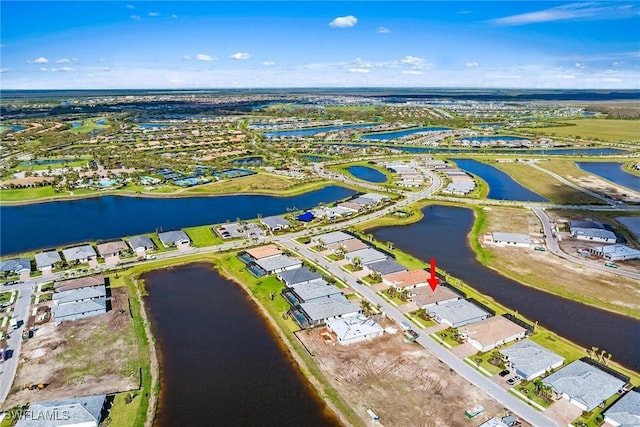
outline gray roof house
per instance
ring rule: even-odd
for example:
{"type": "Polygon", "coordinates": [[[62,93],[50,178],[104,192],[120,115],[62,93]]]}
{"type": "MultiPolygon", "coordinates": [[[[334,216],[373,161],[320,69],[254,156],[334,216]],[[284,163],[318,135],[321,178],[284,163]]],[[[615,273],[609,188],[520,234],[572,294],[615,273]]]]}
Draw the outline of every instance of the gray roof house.
{"type": "MultiPolygon", "coordinates": [[[[298,307],[306,320],[307,325],[301,324],[304,327],[320,325],[331,319],[342,317],[354,316],[358,314],[361,310],[359,305],[350,302],[342,295],[336,295],[330,297],[302,303],[291,311],[295,311],[298,307]]],[[[298,316],[294,315],[294,319],[300,323],[305,323],[298,316]]]]}
{"type": "Polygon", "coordinates": [[[91,259],[96,259],[97,255],[94,249],[91,245],[83,245],[81,246],[73,247],[62,250],[62,254],[67,262],[79,261],[80,262],[87,262],[91,259]]]}
{"type": "Polygon", "coordinates": [[[53,301],[59,305],[81,301],[90,300],[98,298],[102,298],[106,296],[106,290],[104,285],[98,286],[86,287],[78,289],[73,289],[57,292],[53,296],[53,301]]]}
{"type": "Polygon", "coordinates": [[[408,270],[405,267],[398,263],[391,257],[387,257],[385,260],[379,261],[373,263],[369,263],[364,266],[366,269],[372,272],[376,272],[381,275],[385,275],[399,272],[408,270]]]}
{"type": "Polygon", "coordinates": [[[187,234],[182,230],[173,230],[170,231],[158,233],[158,237],[163,245],[168,248],[173,246],[182,245],[190,245],[191,241],[187,234]]]}
{"type": "Polygon", "coordinates": [[[11,259],[0,262],[0,272],[7,274],[8,273],[14,273],[19,274],[28,272],[32,271],[31,270],[30,258],[14,258],[16,259],[11,259]]]}
{"type": "Polygon", "coordinates": [[[258,266],[268,274],[272,274],[295,269],[302,267],[302,262],[298,259],[290,257],[286,255],[280,255],[273,257],[265,258],[254,261],[254,264],[258,266]]]}
{"type": "Polygon", "coordinates": [[[497,232],[492,232],[492,239],[494,244],[507,246],[511,246],[530,247],[531,243],[530,235],[513,233],[497,232]]]}
{"type": "Polygon", "coordinates": [[[640,426],[640,388],[636,387],[623,396],[604,412],[605,420],[607,423],[617,427],[620,426],[625,427],[640,426]]]}
{"type": "Polygon", "coordinates": [[[360,197],[375,201],[377,203],[378,203],[385,200],[389,200],[391,198],[388,196],[377,193],[365,193],[360,196],[360,197]]]}
{"type": "Polygon", "coordinates": [[[528,339],[525,339],[499,351],[504,355],[508,362],[518,375],[527,380],[531,380],[536,378],[553,369],[560,367],[565,362],[563,358],[540,345],[528,339]]]}
{"type": "Polygon", "coordinates": [[[290,227],[290,222],[280,216],[270,216],[268,217],[260,218],[260,222],[271,230],[280,230],[285,229],[290,227]]]}
{"type": "Polygon", "coordinates": [[[372,206],[378,204],[376,203],[379,203],[374,200],[364,197],[360,196],[349,201],[352,203],[361,204],[359,205],[368,206],[372,206]]]}
{"type": "Polygon", "coordinates": [[[43,271],[41,270],[52,268],[54,264],[61,261],[60,254],[55,250],[51,250],[53,251],[48,251],[36,254],[35,256],[36,266],[38,270],[43,271]]]}
{"type": "Polygon", "coordinates": [[[322,276],[320,273],[314,272],[304,267],[297,269],[286,271],[281,272],[277,274],[278,279],[284,282],[287,287],[294,287],[298,285],[312,282],[321,280],[322,276]]]}
{"type": "Polygon", "coordinates": [[[309,302],[341,294],[340,289],[333,285],[329,285],[323,281],[317,281],[299,285],[294,288],[288,288],[283,291],[283,296],[289,301],[292,306],[305,302],[309,302]]]}
{"type": "Polygon", "coordinates": [[[73,279],[54,284],[55,292],[52,299],[55,305],[52,309],[55,322],[60,322],[74,320],[106,313],[106,290],[104,276],[102,275],[93,276],[73,279]]]}
{"type": "Polygon", "coordinates": [[[91,427],[96,427],[99,425],[106,401],[106,395],[99,395],[79,398],[32,403],[27,411],[20,417],[15,425],[17,427],[57,427],[61,426],[70,427],[74,426],[91,427]]]}
{"type": "Polygon", "coordinates": [[[353,239],[354,236],[341,231],[336,231],[334,232],[327,233],[320,235],[314,236],[310,239],[312,244],[317,244],[321,239],[325,245],[329,245],[335,243],[341,242],[347,240],[353,239]]]}
{"type": "Polygon", "coordinates": [[[372,248],[366,248],[345,254],[345,259],[352,263],[356,257],[360,259],[361,264],[370,264],[376,262],[383,261],[387,259],[389,256],[381,252],[372,248]]]}
{"type": "Polygon", "coordinates": [[[489,317],[489,313],[481,309],[468,301],[463,299],[448,301],[432,306],[426,307],[427,313],[440,323],[446,323],[453,327],[458,327],[483,320],[489,317]]]}
{"type": "Polygon", "coordinates": [[[626,385],[627,382],[581,360],[577,360],[542,380],[545,385],[550,386],[555,393],[569,399],[569,401],[580,408],[584,411],[591,411],[626,385]]]}
{"type": "Polygon", "coordinates": [[[150,237],[145,235],[132,236],[134,237],[129,238],[129,245],[134,251],[139,252],[143,252],[156,249],[155,245],[150,237]]]}
{"type": "Polygon", "coordinates": [[[99,298],[95,299],[69,303],[53,307],[53,315],[56,322],[60,322],[80,319],[94,316],[106,313],[106,298],[99,298]]]}

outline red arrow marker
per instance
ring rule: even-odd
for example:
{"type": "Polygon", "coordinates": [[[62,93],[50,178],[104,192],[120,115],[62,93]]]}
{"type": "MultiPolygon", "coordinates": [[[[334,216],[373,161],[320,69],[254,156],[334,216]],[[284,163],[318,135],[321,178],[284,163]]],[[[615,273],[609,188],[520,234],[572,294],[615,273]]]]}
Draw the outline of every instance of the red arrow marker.
{"type": "Polygon", "coordinates": [[[435,291],[440,281],[440,279],[436,277],[436,263],[434,258],[431,258],[430,263],[430,270],[431,276],[427,281],[431,287],[432,291],[435,291]]]}

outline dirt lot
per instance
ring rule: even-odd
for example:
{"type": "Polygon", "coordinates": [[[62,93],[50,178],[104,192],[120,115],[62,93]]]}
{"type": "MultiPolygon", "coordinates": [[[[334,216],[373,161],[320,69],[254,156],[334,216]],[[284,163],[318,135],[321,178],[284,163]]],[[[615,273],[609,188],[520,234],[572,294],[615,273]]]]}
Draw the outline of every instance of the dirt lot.
{"type": "Polygon", "coordinates": [[[574,182],[578,185],[582,187],[603,195],[610,197],[616,200],[620,200],[633,203],[640,203],[640,193],[618,186],[615,186],[608,182],[594,176],[584,177],[579,177],[568,175],[566,178],[574,182]]]}
{"type": "MultiPolygon", "coordinates": [[[[640,283],[636,280],[593,269],[580,266],[557,257],[549,252],[537,252],[530,248],[499,247],[485,244],[482,245],[495,256],[490,262],[490,266],[518,280],[561,295],[571,296],[578,300],[601,306],[627,314],[637,316],[640,311],[640,283]]],[[[485,210],[487,218],[487,231],[504,231],[530,234],[534,243],[540,239],[540,222],[530,210],[509,208],[493,207],[485,210]]],[[[563,247],[569,254],[578,255],[570,242],[563,242],[563,247]]],[[[625,262],[623,268],[633,269],[638,265],[637,261],[625,262]]],[[[580,242],[576,247],[585,247],[589,245],[580,242]]]]}
{"type": "MultiPolygon", "coordinates": [[[[388,334],[373,340],[344,346],[339,344],[328,344],[320,334],[328,330],[322,328],[298,333],[299,337],[314,356],[321,368],[346,401],[371,425],[398,426],[404,427],[417,426],[465,426],[478,425],[492,416],[505,414],[504,408],[480,390],[458,375],[420,345],[406,342],[400,332],[394,335],[388,334]],[[465,417],[464,411],[480,403],[486,412],[471,421],[465,417]],[[374,423],[365,412],[371,408],[380,418],[380,423],[374,423]]],[[[390,322],[382,326],[391,326],[390,322]]]]}
{"type": "Polygon", "coordinates": [[[112,310],[103,315],[67,322],[57,325],[51,322],[38,326],[33,338],[23,343],[18,371],[11,391],[4,405],[4,409],[29,402],[124,391],[139,388],[139,366],[137,345],[129,310],[126,288],[112,289],[112,310]],[[22,390],[23,384],[44,383],[49,385],[44,389],[36,391],[22,390]]]}

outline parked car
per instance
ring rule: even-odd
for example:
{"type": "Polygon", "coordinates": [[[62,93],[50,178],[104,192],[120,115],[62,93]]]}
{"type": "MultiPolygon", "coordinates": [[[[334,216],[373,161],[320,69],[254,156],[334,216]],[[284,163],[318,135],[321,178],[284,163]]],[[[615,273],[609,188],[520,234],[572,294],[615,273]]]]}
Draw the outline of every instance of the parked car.
{"type": "Polygon", "coordinates": [[[506,381],[508,385],[513,385],[517,383],[523,379],[519,376],[517,375],[515,376],[510,378],[506,381]]]}
{"type": "Polygon", "coordinates": [[[18,283],[18,281],[14,280],[10,280],[12,281],[8,281],[2,284],[5,286],[9,286],[14,285],[18,283]]]}
{"type": "Polygon", "coordinates": [[[506,369],[502,371],[498,374],[500,377],[504,377],[506,376],[511,372],[508,369],[506,369]]]}

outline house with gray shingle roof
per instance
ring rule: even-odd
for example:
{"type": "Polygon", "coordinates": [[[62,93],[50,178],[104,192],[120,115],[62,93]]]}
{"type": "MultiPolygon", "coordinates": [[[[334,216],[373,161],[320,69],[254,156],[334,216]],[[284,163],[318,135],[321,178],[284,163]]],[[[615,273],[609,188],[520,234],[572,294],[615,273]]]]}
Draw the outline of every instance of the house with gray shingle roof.
{"type": "Polygon", "coordinates": [[[577,360],[542,380],[543,384],[550,386],[553,391],[559,396],[569,399],[570,402],[584,411],[590,411],[597,407],[625,386],[628,382],[614,376],[592,365],[581,360],[577,360]]]}
{"type": "Polygon", "coordinates": [[[604,412],[605,422],[616,427],[620,426],[623,427],[640,426],[640,388],[636,387],[623,396],[604,412]]]}
{"type": "Polygon", "coordinates": [[[55,292],[52,298],[54,304],[52,311],[55,322],[60,322],[74,320],[106,313],[107,304],[105,280],[103,275],[97,275],[59,282],[54,285],[55,292]]]}
{"type": "Polygon", "coordinates": [[[290,227],[290,222],[285,219],[281,216],[271,216],[265,217],[260,219],[260,223],[261,223],[267,227],[272,231],[285,229],[290,227]]]}
{"type": "Polygon", "coordinates": [[[36,254],[35,256],[36,266],[39,271],[43,272],[46,270],[52,270],[56,264],[62,261],[58,252],[54,250],[48,251],[36,254]]]}
{"type": "Polygon", "coordinates": [[[9,259],[4,261],[0,261],[0,272],[6,276],[12,274],[16,274],[21,275],[25,274],[30,273],[31,269],[31,264],[29,258],[17,258],[13,259],[9,259]]]}
{"type": "Polygon", "coordinates": [[[294,287],[300,284],[309,283],[314,281],[318,281],[322,279],[322,275],[320,273],[314,272],[304,267],[296,269],[281,272],[277,274],[278,279],[284,282],[287,287],[294,287]]]}
{"type": "Polygon", "coordinates": [[[23,411],[15,425],[17,427],[59,427],[63,426],[68,427],[74,426],[91,427],[97,427],[102,419],[103,410],[107,401],[105,395],[93,396],[41,402],[30,404],[27,411],[23,411]]]}
{"type": "Polygon", "coordinates": [[[301,314],[306,320],[306,322],[302,321],[299,317],[294,314],[293,318],[303,327],[316,326],[324,323],[328,320],[336,318],[354,316],[358,314],[361,310],[359,305],[350,302],[347,298],[340,294],[324,298],[302,303],[298,306],[293,308],[291,312],[301,314]]]}
{"type": "Polygon", "coordinates": [[[439,323],[444,323],[456,328],[465,325],[483,320],[489,317],[489,313],[481,309],[477,306],[466,300],[460,299],[458,300],[448,301],[427,307],[426,309],[429,315],[439,323]]]}
{"type": "Polygon", "coordinates": [[[190,245],[191,241],[187,234],[182,230],[174,230],[170,231],[158,233],[158,236],[162,244],[167,248],[180,245],[190,245]]]}
{"type": "Polygon", "coordinates": [[[506,348],[500,350],[500,352],[519,376],[527,380],[531,380],[536,378],[553,369],[560,367],[565,360],[560,356],[531,340],[525,339],[514,344],[506,348]]]}
{"type": "Polygon", "coordinates": [[[151,251],[157,249],[154,243],[150,237],[145,235],[132,236],[134,237],[129,238],[129,245],[132,249],[139,256],[144,256],[146,253],[146,251],[151,251]]]}
{"type": "Polygon", "coordinates": [[[63,250],[62,253],[66,261],[69,263],[77,261],[81,263],[85,263],[92,259],[96,259],[97,255],[95,251],[91,245],[84,245],[68,248],[63,250]]]}

